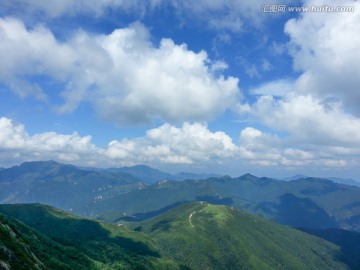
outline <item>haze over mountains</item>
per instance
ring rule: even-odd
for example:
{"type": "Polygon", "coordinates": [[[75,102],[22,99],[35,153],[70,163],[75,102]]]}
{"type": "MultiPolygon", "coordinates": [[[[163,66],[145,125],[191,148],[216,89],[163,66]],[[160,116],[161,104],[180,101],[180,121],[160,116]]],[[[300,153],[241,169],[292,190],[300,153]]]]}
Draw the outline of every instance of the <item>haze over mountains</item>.
{"type": "Polygon", "coordinates": [[[229,269],[230,265],[238,269],[360,269],[360,235],[360,187],[342,184],[326,179],[307,177],[286,181],[246,174],[238,177],[185,173],[173,175],[145,166],[103,169],[83,168],[51,161],[24,163],[20,165],[0,170],[0,202],[1,224],[4,250],[0,255],[0,263],[17,268],[16,260],[8,260],[8,255],[19,256],[37,269],[44,269],[59,264],[74,251],[77,255],[68,260],[69,265],[64,265],[55,269],[67,269],[73,267],[88,269],[142,269],[229,269]],[[298,228],[324,239],[315,238],[284,225],[298,228]],[[63,250],[64,256],[60,260],[56,249],[63,250]],[[110,254],[103,254],[99,250],[111,248],[110,254]],[[35,234],[37,240],[28,240],[35,234]],[[48,260],[49,256],[54,256],[54,261],[48,260]],[[14,234],[19,241],[15,245],[14,234]],[[76,232],[86,227],[85,232],[76,232]]]}
{"type": "MultiPolygon", "coordinates": [[[[326,228],[330,227],[355,230],[360,231],[360,188],[336,183],[330,180],[314,178],[302,178],[292,181],[282,181],[265,177],[259,178],[248,173],[235,179],[228,176],[214,177],[198,180],[189,179],[180,181],[170,180],[173,176],[144,166],[128,168],[95,170],[78,168],[72,165],[67,165],[51,161],[46,162],[31,162],[0,171],[0,203],[41,203],[51,205],[72,213],[91,218],[99,217],[107,221],[111,221],[130,216],[135,220],[145,216],[151,216],[184,202],[205,201],[212,203],[233,206],[274,220],[280,223],[297,227],[326,228]],[[140,178],[143,174],[149,176],[140,178]],[[166,178],[157,182],[152,182],[166,178]]],[[[179,179],[180,175],[175,175],[174,179],[179,179]]],[[[196,176],[201,179],[201,174],[196,176]]]]}

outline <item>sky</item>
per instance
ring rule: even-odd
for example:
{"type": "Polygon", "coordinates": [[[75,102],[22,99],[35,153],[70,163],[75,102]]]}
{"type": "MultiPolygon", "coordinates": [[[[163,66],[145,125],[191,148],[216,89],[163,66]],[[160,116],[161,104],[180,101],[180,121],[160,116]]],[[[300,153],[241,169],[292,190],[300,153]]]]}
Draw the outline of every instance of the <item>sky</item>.
{"type": "Polygon", "coordinates": [[[39,0],[1,0],[0,5],[0,167],[7,167],[34,160],[50,160],[82,166],[101,167],[117,167],[143,164],[173,173],[183,171],[218,173],[236,176],[249,172],[258,176],[282,177],[300,174],[323,177],[332,176],[360,179],[360,2],[352,0],[274,0],[270,1],[230,0],[197,1],[183,0],[65,0],[61,1],[39,0]]]}

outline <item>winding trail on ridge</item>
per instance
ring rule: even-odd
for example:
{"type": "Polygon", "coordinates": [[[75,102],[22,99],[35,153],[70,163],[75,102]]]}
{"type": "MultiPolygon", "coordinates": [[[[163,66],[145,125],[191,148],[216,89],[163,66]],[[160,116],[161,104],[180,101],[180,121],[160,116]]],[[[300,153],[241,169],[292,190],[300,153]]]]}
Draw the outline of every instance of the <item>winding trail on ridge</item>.
{"type": "Polygon", "coordinates": [[[192,216],[197,212],[196,211],[192,212],[189,216],[189,222],[192,227],[194,226],[192,223],[192,216]]]}

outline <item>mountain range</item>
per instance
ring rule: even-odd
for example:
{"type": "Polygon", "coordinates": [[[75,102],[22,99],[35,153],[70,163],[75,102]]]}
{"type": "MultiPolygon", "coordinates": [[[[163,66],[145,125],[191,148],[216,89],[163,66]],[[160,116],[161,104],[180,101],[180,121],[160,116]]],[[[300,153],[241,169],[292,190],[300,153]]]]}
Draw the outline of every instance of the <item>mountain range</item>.
{"type": "Polygon", "coordinates": [[[342,184],[326,179],[301,176],[293,180],[286,181],[246,174],[238,177],[185,173],[172,175],[144,166],[102,169],[77,167],[52,161],[29,162],[0,170],[0,251],[0,269],[349,269],[360,270],[360,187],[342,184]]]}
{"type": "Polygon", "coordinates": [[[111,168],[107,170],[118,171],[128,173],[140,179],[145,183],[150,184],[163,180],[177,180],[179,181],[189,179],[197,180],[206,179],[212,177],[217,177],[221,175],[215,174],[202,174],[187,172],[182,172],[175,174],[166,173],[156,169],[150,167],[145,165],[137,165],[135,166],[129,167],[111,168]]]}
{"type": "Polygon", "coordinates": [[[338,184],[328,180],[312,178],[301,179],[287,182],[266,178],[259,178],[248,174],[237,178],[225,177],[202,180],[168,181],[161,181],[155,184],[138,189],[90,204],[83,210],[91,216],[96,216],[108,221],[115,221],[119,219],[130,218],[139,219],[156,214],[184,202],[203,201],[231,206],[271,219],[277,222],[295,227],[322,228],[340,228],[359,231],[360,227],[360,188],[356,187],[338,184]]]}
{"type": "MultiPolygon", "coordinates": [[[[327,177],[324,179],[330,180],[336,183],[342,184],[355,186],[360,187],[360,181],[355,180],[350,178],[332,177],[327,177]]],[[[297,180],[303,178],[309,178],[309,176],[303,175],[295,175],[293,176],[282,178],[282,180],[287,181],[297,180]]]]}
{"type": "Polygon", "coordinates": [[[146,221],[127,224],[113,224],[77,217],[52,207],[37,204],[17,205],[0,205],[0,264],[3,269],[184,269],[275,269],[345,269],[357,269],[359,256],[353,257],[354,252],[350,248],[349,253],[344,253],[340,246],[320,238],[270,221],[231,207],[198,202],[179,206],[146,221]]]}
{"type": "Polygon", "coordinates": [[[172,180],[164,179],[151,184],[154,179],[170,178],[171,175],[145,166],[137,166],[129,168],[93,170],[89,168],[79,168],[72,165],[63,164],[52,161],[45,162],[28,162],[11,168],[0,170],[0,203],[40,203],[50,205],[78,215],[90,218],[97,218],[112,222],[123,219],[130,220],[141,220],[159,214],[183,203],[200,201],[231,206],[268,218],[283,224],[298,227],[322,229],[327,228],[341,228],[360,232],[360,188],[353,186],[335,183],[330,180],[309,177],[290,181],[283,181],[265,177],[261,178],[248,174],[235,178],[227,176],[220,176],[203,179],[172,180]],[[150,175],[146,181],[139,177],[147,173],[150,175]]]}

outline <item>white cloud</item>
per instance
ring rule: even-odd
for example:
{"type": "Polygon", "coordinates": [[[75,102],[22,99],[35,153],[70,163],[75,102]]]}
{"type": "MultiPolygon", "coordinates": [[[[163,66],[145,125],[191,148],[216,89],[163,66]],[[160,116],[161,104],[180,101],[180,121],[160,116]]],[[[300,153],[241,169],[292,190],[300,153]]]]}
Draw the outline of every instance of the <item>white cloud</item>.
{"type": "Polygon", "coordinates": [[[348,113],[344,112],[343,108],[336,103],[324,103],[311,96],[300,96],[291,94],[282,99],[275,99],[271,96],[261,96],[253,106],[251,114],[255,116],[260,122],[274,129],[287,132],[289,137],[297,143],[302,143],[308,145],[318,146],[325,145],[334,145],[348,147],[360,146],[360,120],[348,113]]]}
{"type": "MultiPolygon", "coordinates": [[[[285,32],[290,36],[289,49],[294,61],[294,70],[301,73],[297,79],[292,80],[285,78],[267,82],[251,90],[253,94],[260,95],[253,104],[244,104],[238,107],[239,113],[248,115],[251,120],[278,135],[273,142],[269,141],[264,144],[263,138],[264,132],[251,130],[243,130],[240,139],[249,145],[247,154],[253,158],[257,159],[259,150],[250,145],[268,145],[268,151],[264,151],[265,154],[275,154],[273,159],[266,158],[267,162],[272,160],[278,164],[290,167],[317,165],[327,167],[343,167],[358,164],[360,151],[360,121],[359,117],[360,87],[360,82],[358,74],[360,69],[360,55],[357,45],[360,41],[360,3],[355,1],[331,1],[332,6],[355,5],[355,12],[303,12],[298,19],[291,19],[286,23],[285,32]]],[[[310,1],[304,1],[304,6],[314,6],[330,5],[328,1],[310,1]]]]}
{"type": "Polygon", "coordinates": [[[224,159],[234,156],[237,146],[233,143],[231,138],[223,132],[213,132],[209,131],[206,125],[197,123],[192,124],[188,123],[184,123],[180,128],[169,124],[165,124],[159,127],[148,131],[145,137],[138,138],[132,141],[125,139],[121,141],[111,141],[104,153],[111,158],[115,160],[117,159],[121,160],[126,155],[131,156],[133,160],[137,160],[137,162],[147,162],[151,161],[167,163],[187,164],[191,164],[196,162],[213,161],[224,159]]]}
{"type": "Polygon", "coordinates": [[[240,138],[240,145],[239,149],[242,159],[249,161],[253,165],[264,167],[276,167],[285,169],[294,168],[323,168],[358,166],[360,160],[355,156],[360,154],[360,144],[357,144],[357,150],[351,147],[338,149],[334,149],[328,145],[315,145],[311,142],[306,143],[302,140],[301,142],[294,140],[294,134],[289,135],[289,137],[282,138],[250,127],[248,127],[241,131],[240,138]]]}
{"type": "Polygon", "coordinates": [[[2,148],[9,149],[13,149],[22,148],[24,147],[27,135],[22,125],[13,125],[12,121],[10,119],[2,117],[1,119],[0,117],[0,140],[2,148]]]}
{"type": "Polygon", "coordinates": [[[322,100],[337,100],[343,102],[347,109],[360,116],[360,110],[358,105],[360,101],[360,77],[358,76],[360,68],[360,52],[358,48],[360,41],[360,2],[356,1],[346,1],[336,0],[331,2],[324,0],[308,0],[303,4],[309,6],[313,5],[318,6],[326,5],[341,6],[354,6],[354,12],[312,12],[302,13],[299,19],[292,19],[288,21],[285,27],[285,32],[290,36],[290,42],[291,54],[294,60],[294,68],[302,73],[298,80],[299,91],[305,94],[310,94],[322,100]]]}
{"type": "Polygon", "coordinates": [[[102,118],[121,124],[141,123],[159,119],[174,123],[185,121],[202,121],[210,119],[235,105],[240,95],[237,78],[223,76],[220,71],[227,67],[224,62],[212,62],[204,51],[196,53],[187,49],[185,44],[177,45],[170,39],[162,39],[158,48],[151,43],[150,33],[143,25],[136,23],[127,28],[118,29],[107,35],[91,35],[79,30],[71,39],[59,42],[49,30],[41,25],[28,30],[23,23],[14,18],[0,19],[0,53],[4,56],[0,64],[0,79],[22,96],[35,94],[38,98],[45,99],[49,97],[47,91],[30,78],[38,76],[48,76],[52,81],[65,85],[61,95],[66,102],[57,108],[59,112],[72,112],[83,101],[90,102],[102,118]],[[30,86],[28,87],[13,87],[18,83],[30,86]]]}
{"type": "Polygon", "coordinates": [[[69,135],[65,135],[52,132],[41,133],[30,136],[26,131],[24,126],[20,124],[16,124],[11,120],[2,116],[0,119],[0,158],[2,163],[20,162],[28,160],[39,160],[54,159],[62,161],[71,161],[76,162],[83,160],[85,164],[97,159],[97,147],[91,143],[91,137],[89,136],[82,137],[75,132],[69,135]]]}
{"type": "Polygon", "coordinates": [[[210,169],[214,166],[231,163],[253,166],[286,168],[301,167],[341,167],[358,166],[360,161],[354,157],[360,153],[360,147],[330,147],[326,146],[318,148],[300,144],[296,147],[287,140],[252,127],[247,127],[241,131],[238,145],[225,133],[221,131],[210,131],[205,123],[185,123],[179,127],[168,124],[147,131],[146,135],[132,139],[113,140],[109,142],[107,146],[102,148],[93,144],[90,136],[81,136],[75,132],[71,134],[61,134],[54,132],[47,132],[29,135],[23,125],[14,123],[11,119],[3,117],[0,120],[0,164],[4,166],[20,163],[24,161],[53,159],[62,162],[69,162],[76,165],[89,166],[120,166],[140,164],[146,164],[154,166],[162,166],[167,165],[180,166],[184,165],[197,167],[202,166],[210,169]]]}
{"type": "Polygon", "coordinates": [[[16,124],[9,118],[2,117],[0,120],[0,163],[17,163],[28,160],[40,160],[53,159],[61,161],[71,162],[82,165],[96,164],[100,166],[137,164],[147,163],[145,164],[188,164],[210,162],[219,162],[234,156],[237,150],[237,146],[233,143],[231,138],[222,131],[212,132],[207,128],[206,124],[194,123],[185,123],[180,127],[176,127],[169,124],[165,124],[157,128],[149,130],[145,136],[132,139],[113,140],[104,148],[97,147],[91,141],[91,136],[81,136],[75,132],[69,135],[60,134],[55,132],[47,132],[35,134],[31,136],[27,133],[24,126],[20,124],[16,124]]]}

